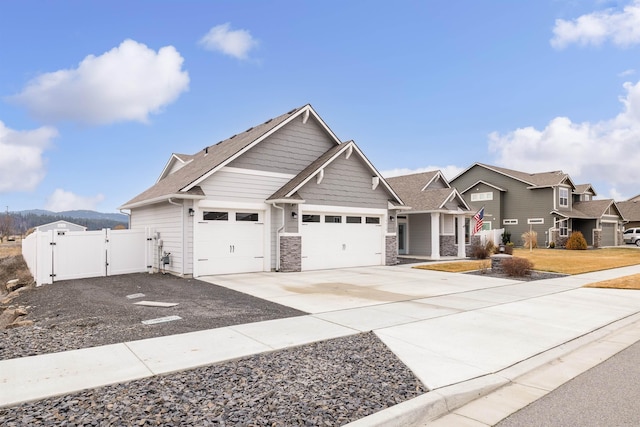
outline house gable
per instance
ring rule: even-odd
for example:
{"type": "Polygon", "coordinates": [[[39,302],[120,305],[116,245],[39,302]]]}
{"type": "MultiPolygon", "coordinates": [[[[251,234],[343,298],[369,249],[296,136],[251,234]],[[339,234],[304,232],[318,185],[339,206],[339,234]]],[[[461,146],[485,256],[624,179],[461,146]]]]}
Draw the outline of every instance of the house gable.
{"type": "Polygon", "coordinates": [[[299,115],[288,122],[282,127],[259,143],[254,146],[242,155],[227,165],[231,167],[296,175],[328,150],[338,144],[334,138],[327,132],[325,127],[313,116],[309,117],[305,122],[304,115],[299,115]]]}

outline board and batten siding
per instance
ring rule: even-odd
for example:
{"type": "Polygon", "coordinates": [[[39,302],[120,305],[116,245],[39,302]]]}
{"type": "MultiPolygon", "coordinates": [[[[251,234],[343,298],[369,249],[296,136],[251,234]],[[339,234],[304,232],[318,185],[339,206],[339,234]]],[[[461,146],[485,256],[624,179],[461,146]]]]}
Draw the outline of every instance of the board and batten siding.
{"type": "MultiPolygon", "coordinates": [[[[511,240],[517,245],[522,244],[521,235],[531,228],[526,221],[530,218],[544,218],[544,224],[533,225],[532,229],[538,233],[538,245],[544,244],[546,231],[554,225],[553,218],[550,213],[553,209],[554,199],[554,192],[552,188],[527,189],[529,185],[517,180],[481,167],[476,165],[452,181],[452,185],[460,191],[464,191],[478,181],[482,180],[505,190],[502,196],[501,203],[502,209],[499,228],[504,228],[511,233],[511,240]],[[518,225],[502,225],[502,219],[518,219],[518,225]]],[[[499,213],[491,212],[484,202],[470,202],[471,189],[463,195],[466,201],[478,207],[485,205],[485,214],[501,215],[499,213]]],[[[498,190],[494,189],[494,198],[498,190]]]]}
{"type": "Polygon", "coordinates": [[[369,208],[388,209],[388,201],[390,196],[382,184],[378,185],[376,189],[372,191],[372,173],[359,157],[354,154],[347,160],[344,152],[325,168],[323,179],[319,185],[315,176],[301,188],[298,192],[306,204],[369,208]]]}
{"type": "Polygon", "coordinates": [[[409,246],[408,255],[431,256],[431,239],[429,238],[431,235],[431,214],[414,214],[412,215],[407,215],[408,226],[408,237],[409,246]]]}
{"type": "Polygon", "coordinates": [[[171,252],[171,264],[165,269],[178,274],[191,274],[183,271],[184,248],[183,235],[183,217],[184,211],[183,206],[178,206],[167,203],[159,203],[152,205],[131,209],[131,229],[149,228],[154,232],[160,232],[160,238],[163,242],[162,252],[158,252],[157,241],[153,241],[155,256],[153,264],[156,268],[159,264],[159,258],[163,252],[171,252]]]}
{"type": "Polygon", "coordinates": [[[337,144],[314,119],[310,118],[306,123],[302,124],[302,117],[298,117],[233,161],[228,166],[233,167],[290,174],[296,175],[328,150],[337,144]]]}

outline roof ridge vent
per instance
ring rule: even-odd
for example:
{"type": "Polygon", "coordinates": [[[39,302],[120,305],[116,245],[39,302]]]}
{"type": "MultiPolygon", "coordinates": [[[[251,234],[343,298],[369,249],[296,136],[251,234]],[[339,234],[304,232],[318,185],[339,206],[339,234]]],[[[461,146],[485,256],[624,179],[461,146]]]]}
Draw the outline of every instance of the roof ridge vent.
{"type": "Polygon", "coordinates": [[[238,135],[236,134],[232,136],[228,139],[233,139],[238,135]]]}
{"type": "Polygon", "coordinates": [[[285,114],[289,114],[289,115],[295,112],[296,110],[297,112],[297,108],[295,108],[290,111],[285,114]]]}
{"type": "Polygon", "coordinates": [[[244,132],[248,132],[252,130],[254,128],[252,127],[251,127],[244,132]]]}
{"type": "Polygon", "coordinates": [[[263,123],[266,124],[270,123],[273,119],[272,118],[270,119],[263,123]]]}

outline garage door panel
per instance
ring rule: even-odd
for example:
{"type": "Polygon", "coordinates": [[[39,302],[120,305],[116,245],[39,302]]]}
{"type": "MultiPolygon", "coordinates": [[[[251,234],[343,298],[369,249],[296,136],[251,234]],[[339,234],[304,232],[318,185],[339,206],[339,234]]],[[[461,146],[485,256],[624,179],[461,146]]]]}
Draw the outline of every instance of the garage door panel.
{"type": "Polygon", "coordinates": [[[262,222],[263,212],[224,210],[218,209],[216,213],[207,215],[203,213],[203,218],[225,218],[219,220],[199,221],[197,233],[194,237],[197,250],[198,275],[211,275],[262,271],[264,267],[264,223],[262,222]]]}
{"type": "Polygon", "coordinates": [[[366,217],[362,214],[360,223],[347,223],[346,216],[351,217],[352,222],[355,214],[342,215],[341,219],[336,219],[336,214],[328,214],[330,222],[325,222],[325,215],[321,213],[321,222],[303,223],[301,228],[302,240],[302,269],[307,270],[374,265],[380,265],[382,261],[383,230],[380,224],[371,224],[366,222],[366,217]]]}

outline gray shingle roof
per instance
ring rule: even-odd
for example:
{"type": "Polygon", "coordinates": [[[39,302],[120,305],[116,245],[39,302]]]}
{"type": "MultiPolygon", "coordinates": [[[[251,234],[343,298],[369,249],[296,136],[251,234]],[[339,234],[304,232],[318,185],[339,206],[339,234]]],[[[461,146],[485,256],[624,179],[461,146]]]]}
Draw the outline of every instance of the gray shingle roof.
{"type": "Polygon", "coordinates": [[[574,215],[570,217],[578,218],[577,214],[583,214],[582,218],[588,219],[601,218],[612,204],[615,206],[615,202],[611,199],[601,199],[597,200],[585,201],[577,202],[573,203],[572,210],[574,215]]]}
{"type": "Polygon", "coordinates": [[[596,194],[595,190],[591,184],[578,184],[580,185],[575,185],[575,188],[574,193],[578,194],[582,194],[587,192],[588,190],[592,191],[595,196],[596,194]]]}
{"type": "Polygon", "coordinates": [[[640,221],[640,200],[636,201],[629,201],[615,202],[621,212],[625,220],[630,221],[640,221]]]}
{"type": "Polygon", "coordinates": [[[167,197],[181,193],[187,187],[209,172],[229,159],[278,126],[305,106],[291,110],[287,113],[269,120],[242,133],[236,135],[189,156],[193,161],[177,171],[165,177],[149,188],[124,204],[121,208],[126,208],[150,200],[155,200],[163,196],[167,197]]]}
{"type": "Polygon", "coordinates": [[[554,171],[538,173],[530,173],[522,172],[500,167],[479,163],[475,163],[478,165],[498,172],[524,182],[532,186],[540,187],[560,185],[569,176],[561,171],[554,171]]]}
{"type": "Polygon", "coordinates": [[[416,211],[434,211],[442,209],[443,204],[447,201],[456,190],[452,188],[448,188],[426,189],[422,191],[425,185],[433,179],[440,171],[432,171],[421,173],[387,178],[387,182],[404,202],[406,205],[412,208],[407,212],[416,211]]]}

